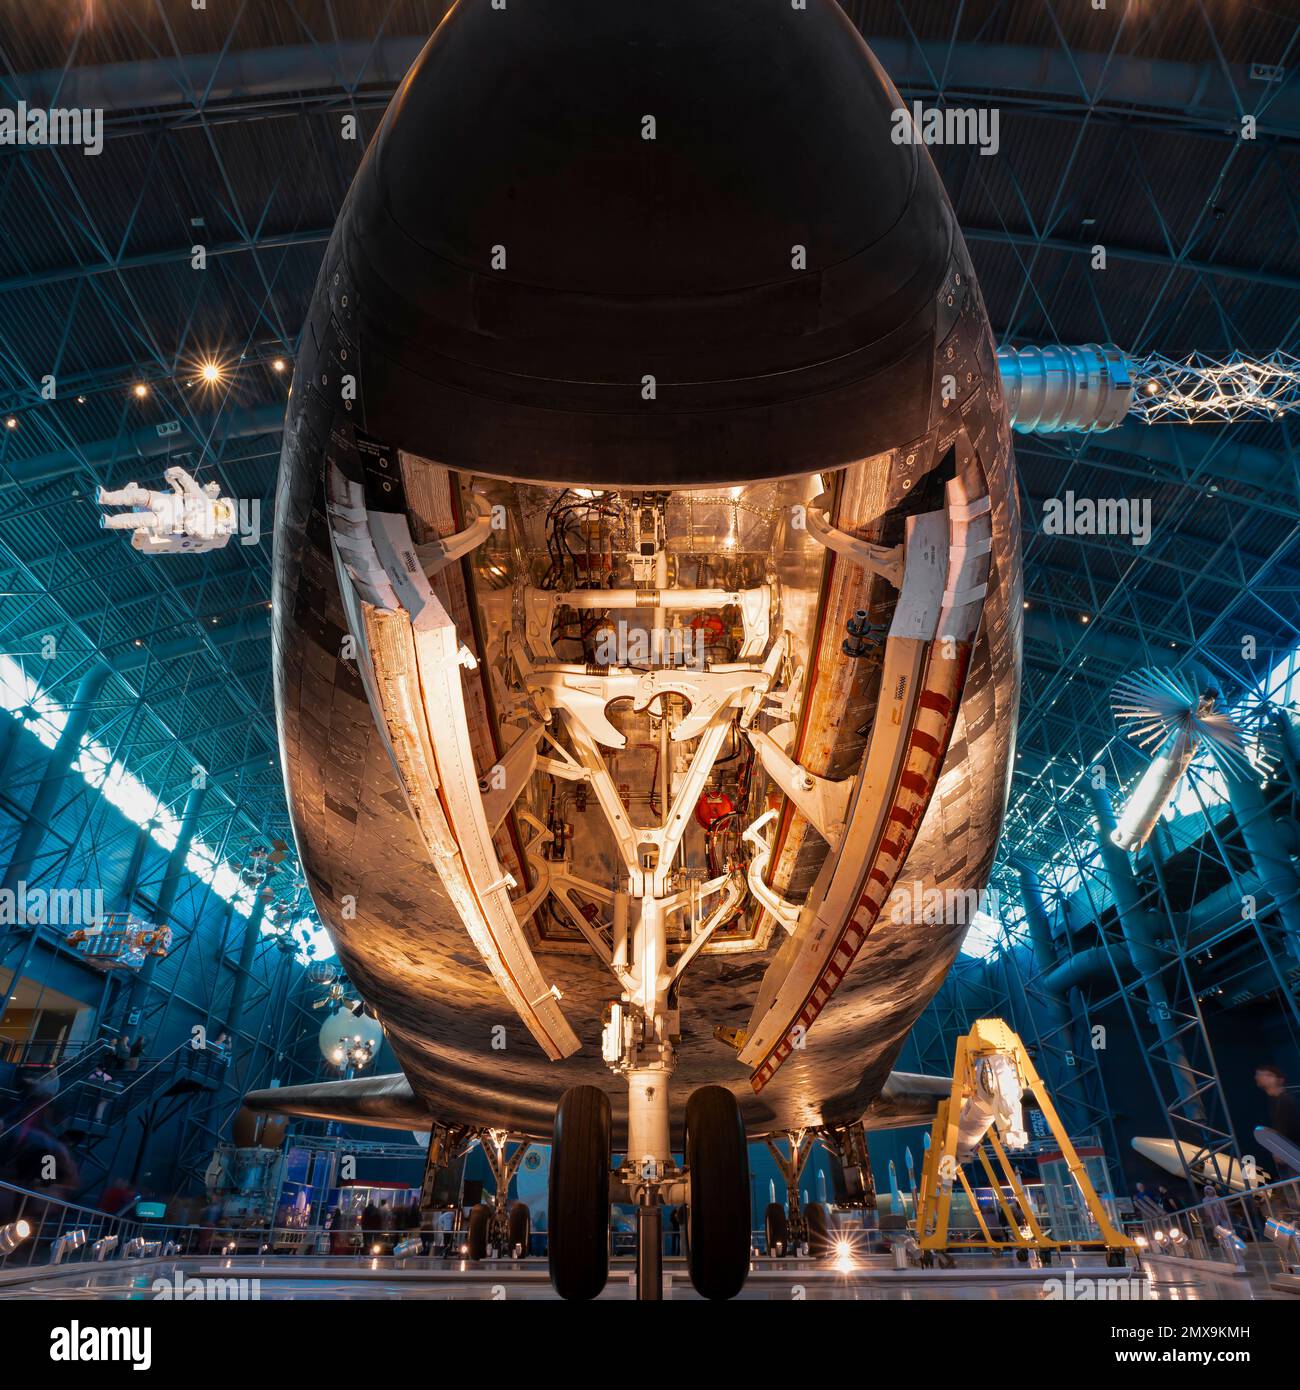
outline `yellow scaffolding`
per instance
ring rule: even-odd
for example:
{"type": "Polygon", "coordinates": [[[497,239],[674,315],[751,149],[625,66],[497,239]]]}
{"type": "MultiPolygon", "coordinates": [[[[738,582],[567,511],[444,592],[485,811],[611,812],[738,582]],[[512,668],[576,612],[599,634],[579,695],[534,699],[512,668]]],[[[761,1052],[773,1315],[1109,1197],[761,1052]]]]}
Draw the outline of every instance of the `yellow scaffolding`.
{"type": "Polygon", "coordinates": [[[957,1043],[951,1093],[938,1107],[923,1168],[916,1224],[917,1241],[923,1253],[974,1249],[1054,1250],[1065,1246],[1106,1248],[1109,1263],[1124,1263],[1124,1252],[1137,1246],[1117,1229],[1096,1191],[1057,1114],[1046,1089],[1018,1035],[1002,1019],[982,1019],[957,1043]],[[1012,1061],[1022,1092],[1028,1091],[1039,1106],[1100,1235],[1098,1239],[1058,1241],[1045,1234],[1008,1157],[996,1117],[966,1162],[978,1158],[1013,1237],[1009,1242],[993,1239],[958,1156],[959,1127],[964,1103],[981,1093],[980,1063],[996,1055],[1012,1061]],[[949,1233],[953,1184],[958,1180],[966,1193],[982,1236],[954,1242],[949,1233]],[[999,1182],[986,1147],[991,1150],[1004,1178],[999,1182]],[[1019,1213],[1008,1199],[1004,1187],[1009,1188],[1019,1213]]]}

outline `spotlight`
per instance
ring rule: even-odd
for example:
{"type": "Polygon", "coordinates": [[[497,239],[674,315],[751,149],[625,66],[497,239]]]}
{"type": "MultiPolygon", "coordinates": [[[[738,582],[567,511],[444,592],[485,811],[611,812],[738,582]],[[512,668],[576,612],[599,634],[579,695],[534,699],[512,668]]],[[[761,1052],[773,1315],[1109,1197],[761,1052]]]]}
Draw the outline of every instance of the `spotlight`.
{"type": "Polygon", "coordinates": [[[286,361],[282,358],[275,358],[272,363],[272,369],[277,373],[283,373],[286,369],[286,361]]]}
{"type": "Polygon", "coordinates": [[[201,378],[207,385],[215,385],[224,379],[224,372],[221,366],[214,361],[207,361],[202,364],[200,371],[201,378]]]}
{"type": "Polygon", "coordinates": [[[7,1255],[11,1253],[24,1241],[30,1237],[32,1230],[30,1223],[23,1218],[0,1228],[0,1255],[7,1255]]]}
{"type": "Polygon", "coordinates": [[[65,1254],[79,1250],[86,1244],[86,1233],[84,1228],[72,1231],[68,1231],[57,1237],[52,1244],[49,1263],[53,1265],[61,1264],[65,1254]]]}
{"type": "Polygon", "coordinates": [[[147,397],[149,393],[149,388],[147,384],[143,383],[137,383],[133,388],[133,395],[138,399],[143,399],[147,397]]]}

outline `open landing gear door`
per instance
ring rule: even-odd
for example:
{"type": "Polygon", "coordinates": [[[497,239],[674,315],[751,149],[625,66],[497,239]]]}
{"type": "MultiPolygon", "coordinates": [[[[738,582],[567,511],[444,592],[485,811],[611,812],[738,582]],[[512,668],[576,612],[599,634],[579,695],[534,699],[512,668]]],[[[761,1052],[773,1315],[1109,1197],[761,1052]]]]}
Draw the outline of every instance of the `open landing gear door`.
{"type": "Polygon", "coordinates": [[[901,592],[886,643],[879,705],[847,820],[790,935],[765,978],[739,1058],[754,1068],[750,1084],[760,1092],[791,1052],[804,1044],[804,1036],[851,966],[893,888],[919,830],[947,754],[988,583],[991,542],[990,503],[984,485],[972,482],[979,470],[965,470],[946,485],[945,509],[907,518],[901,592]]]}
{"type": "Polygon", "coordinates": [[[449,897],[491,973],[539,1045],[553,1061],[577,1052],[581,1044],[559,1008],[559,991],[545,982],[509,895],[515,881],[499,863],[470,742],[461,671],[477,664],[430,584],[429,577],[487,537],[488,519],[481,515],[462,532],[431,546],[416,546],[409,531],[399,463],[395,452],[352,436],[351,430],[333,432],[328,459],[328,489],[333,547],[343,593],[372,709],[387,743],[413,815],[449,897]]]}

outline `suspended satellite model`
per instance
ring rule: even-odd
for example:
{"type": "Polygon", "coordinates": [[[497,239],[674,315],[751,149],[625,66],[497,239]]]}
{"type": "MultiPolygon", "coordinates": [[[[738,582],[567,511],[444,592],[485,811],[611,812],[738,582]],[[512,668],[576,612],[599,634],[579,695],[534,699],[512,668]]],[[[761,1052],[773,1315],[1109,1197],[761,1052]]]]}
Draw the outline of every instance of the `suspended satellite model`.
{"type": "Polygon", "coordinates": [[[1208,754],[1215,768],[1231,780],[1256,775],[1240,728],[1230,716],[1216,708],[1221,693],[1211,687],[1201,691],[1193,674],[1149,667],[1141,669],[1122,679],[1112,693],[1112,706],[1117,723],[1144,752],[1155,750],[1150,764],[1121,813],[1111,839],[1124,850],[1136,851],[1146,843],[1164,807],[1169,803],[1192,761],[1202,752],[1208,754]]]}

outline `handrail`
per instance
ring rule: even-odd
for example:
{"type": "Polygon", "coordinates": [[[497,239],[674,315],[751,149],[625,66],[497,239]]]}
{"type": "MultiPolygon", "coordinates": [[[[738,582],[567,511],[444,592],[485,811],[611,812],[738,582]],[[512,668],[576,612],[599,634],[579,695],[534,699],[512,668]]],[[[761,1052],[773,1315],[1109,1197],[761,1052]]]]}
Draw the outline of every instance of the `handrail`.
{"type": "MultiPolygon", "coordinates": [[[[115,1107],[122,1098],[135,1092],[138,1085],[147,1078],[155,1073],[160,1067],[186,1049],[192,1050],[190,1040],[186,1037],[170,1052],[165,1054],[153,1061],[153,1065],[142,1071],[130,1073],[132,1080],[109,1097],[115,1107]]],[[[57,1091],[52,1095],[47,1097],[25,1115],[4,1127],[0,1127],[0,1137],[20,1128],[49,1105],[60,1098],[61,1092],[57,1091]]],[[[150,1092],[136,1092],[137,1100],[150,1092]]],[[[88,1078],[80,1078],[83,1082],[88,1078]]]]}
{"type": "Polygon", "coordinates": [[[47,1075],[57,1077],[103,1051],[111,1049],[112,1045],[107,1039],[99,1038],[76,1043],[62,1042],[44,1042],[37,1040],[0,1040],[0,1049],[4,1054],[4,1060],[17,1067],[42,1065],[30,1061],[33,1050],[43,1048],[55,1050],[60,1059],[47,1075]]]}
{"type": "Polygon", "coordinates": [[[126,1219],[99,1209],[82,1205],[51,1195],[48,1191],[44,1192],[21,1187],[16,1184],[0,1179],[0,1189],[47,1204],[57,1205],[65,1209],[84,1213],[89,1216],[112,1220],[122,1220],[126,1219]]]}
{"type": "Polygon", "coordinates": [[[1300,1252],[1291,1233],[1300,1207],[1300,1175],[1293,1175],[1244,1191],[1210,1196],[1200,1203],[1157,1215],[1141,1213],[1126,1226],[1152,1256],[1167,1258],[1191,1258],[1222,1266],[1236,1273],[1273,1265],[1285,1273],[1300,1263],[1300,1252]],[[1275,1203],[1286,1220],[1278,1220],[1275,1203]]]}

